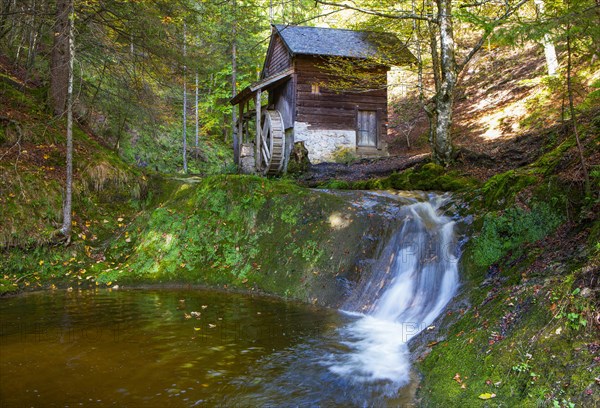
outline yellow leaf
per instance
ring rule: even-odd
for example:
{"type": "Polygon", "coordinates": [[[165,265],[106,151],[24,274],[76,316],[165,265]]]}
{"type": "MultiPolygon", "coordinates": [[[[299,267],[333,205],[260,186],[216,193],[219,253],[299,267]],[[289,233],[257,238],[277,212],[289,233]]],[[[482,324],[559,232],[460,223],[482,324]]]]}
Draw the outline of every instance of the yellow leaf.
{"type": "Polygon", "coordinates": [[[44,261],[42,260],[40,260],[39,263],[40,266],[44,264],[44,261]]]}
{"type": "Polygon", "coordinates": [[[202,328],[194,327],[195,332],[196,331],[200,331],[201,329],[202,328]]]}
{"type": "Polygon", "coordinates": [[[478,396],[479,399],[486,400],[496,397],[496,394],[490,393],[483,393],[478,396]]]}

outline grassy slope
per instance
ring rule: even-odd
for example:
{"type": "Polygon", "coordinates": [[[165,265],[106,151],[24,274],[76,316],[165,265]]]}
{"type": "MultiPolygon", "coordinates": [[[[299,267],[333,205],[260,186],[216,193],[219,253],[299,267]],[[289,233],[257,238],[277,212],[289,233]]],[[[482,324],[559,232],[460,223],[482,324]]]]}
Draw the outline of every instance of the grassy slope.
{"type": "Polygon", "coordinates": [[[139,208],[147,191],[147,180],[143,174],[125,164],[111,151],[102,145],[99,140],[79,127],[74,127],[74,187],[73,224],[74,244],[67,249],[52,245],[52,232],[60,226],[62,218],[62,201],[65,159],[65,136],[64,120],[54,119],[46,113],[43,101],[44,89],[31,89],[19,83],[18,79],[2,73],[0,77],[0,193],[0,247],[4,255],[0,261],[0,292],[11,291],[24,287],[37,286],[52,277],[62,281],[65,269],[79,272],[78,276],[85,278],[85,268],[100,258],[96,251],[123,225],[119,218],[132,217],[139,208]]]}
{"type": "Polygon", "coordinates": [[[173,192],[154,209],[145,213],[129,226],[107,254],[114,262],[97,276],[97,281],[105,284],[124,283],[160,283],[177,282],[255,290],[327,305],[338,305],[344,293],[340,279],[359,279],[355,266],[357,259],[371,256],[393,228],[389,220],[376,212],[395,202],[382,199],[378,206],[368,211],[360,206],[359,193],[347,198],[334,194],[303,189],[292,183],[250,176],[223,175],[194,180],[190,179],[176,183],[173,192]]]}
{"type": "Polygon", "coordinates": [[[600,358],[598,310],[599,303],[598,273],[600,269],[600,226],[597,218],[598,202],[584,200],[580,191],[555,174],[550,163],[562,159],[553,149],[532,165],[497,175],[471,194],[471,209],[477,216],[472,227],[475,238],[468,243],[462,259],[464,287],[458,303],[464,306],[445,317],[444,329],[432,340],[437,341],[422,358],[419,364],[424,377],[421,393],[423,406],[555,406],[568,406],[571,402],[579,406],[596,406],[600,400],[598,381],[600,358]],[[484,402],[479,395],[495,394],[494,398],[484,402]]]}

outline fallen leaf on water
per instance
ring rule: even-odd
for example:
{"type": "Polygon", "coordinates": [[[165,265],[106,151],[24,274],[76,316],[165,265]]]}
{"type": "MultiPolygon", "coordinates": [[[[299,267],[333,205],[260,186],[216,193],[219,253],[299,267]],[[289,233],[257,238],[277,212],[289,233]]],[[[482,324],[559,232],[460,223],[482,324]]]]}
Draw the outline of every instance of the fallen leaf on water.
{"type": "Polygon", "coordinates": [[[184,313],[184,318],[186,319],[190,319],[192,316],[186,313],[184,313]]]}
{"type": "Polygon", "coordinates": [[[200,331],[202,329],[198,327],[194,327],[195,332],[196,331],[200,331]]]}
{"type": "Polygon", "coordinates": [[[205,309],[209,306],[206,305],[202,305],[201,308],[203,309],[205,309]]]}
{"type": "Polygon", "coordinates": [[[209,328],[215,328],[216,326],[216,324],[209,324],[209,326],[208,324],[209,328]]]}
{"type": "Polygon", "coordinates": [[[485,400],[490,399],[496,397],[496,394],[490,393],[483,393],[478,396],[479,399],[485,400]]]}

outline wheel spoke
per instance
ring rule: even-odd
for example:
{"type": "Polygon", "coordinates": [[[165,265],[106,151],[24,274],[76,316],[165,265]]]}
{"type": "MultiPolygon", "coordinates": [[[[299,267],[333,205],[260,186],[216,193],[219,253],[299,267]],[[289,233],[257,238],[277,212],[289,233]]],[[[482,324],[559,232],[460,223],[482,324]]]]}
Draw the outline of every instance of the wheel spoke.
{"type": "Polygon", "coordinates": [[[283,130],[283,121],[279,112],[272,110],[267,110],[263,112],[263,125],[261,129],[260,141],[260,152],[262,156],[261,161],[261,171],[266,175],[275,175],[280,173],[283,167],[285,151],[285,134],[283,130]]]}

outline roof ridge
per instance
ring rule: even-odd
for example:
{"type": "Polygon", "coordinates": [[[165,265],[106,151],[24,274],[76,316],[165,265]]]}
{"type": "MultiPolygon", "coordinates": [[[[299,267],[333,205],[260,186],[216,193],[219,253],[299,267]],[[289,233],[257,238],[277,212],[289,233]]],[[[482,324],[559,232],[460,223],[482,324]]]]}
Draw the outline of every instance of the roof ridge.
{"type": "Polygon", "coordinates": [[[320,27],[316,26],[309,26],[289,24],[272,24],[272,26],[279,27],[284,27],[284,29],[291,27],[298,28],[307,28],[327,30],[343,31],[347,31],[361,33],[383,33],[393,35],[395,34],[384,31],[362,30],[360,30],[345,28],[320,27]]]}

